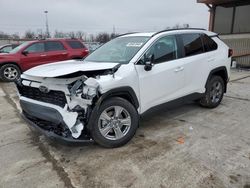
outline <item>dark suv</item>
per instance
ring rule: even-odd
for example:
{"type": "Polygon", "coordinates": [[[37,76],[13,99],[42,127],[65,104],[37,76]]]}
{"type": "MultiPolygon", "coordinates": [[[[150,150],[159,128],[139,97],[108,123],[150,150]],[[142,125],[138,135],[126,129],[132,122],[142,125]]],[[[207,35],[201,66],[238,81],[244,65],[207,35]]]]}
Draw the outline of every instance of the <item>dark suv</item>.
{"type": "Polygon", "coordinates": [[[47,40],[41,40],[31,41],[25,42],[11,51],[7,54],[0,54],[0,75],[2,80],[7,81],[13,81],[19,78],[20,74],[24,71],[36,66],[45,64],[55,62],[72,59],[81,59],[88,55],[89,51],[81,41],[76,39],[49,39],[47,40]]]}

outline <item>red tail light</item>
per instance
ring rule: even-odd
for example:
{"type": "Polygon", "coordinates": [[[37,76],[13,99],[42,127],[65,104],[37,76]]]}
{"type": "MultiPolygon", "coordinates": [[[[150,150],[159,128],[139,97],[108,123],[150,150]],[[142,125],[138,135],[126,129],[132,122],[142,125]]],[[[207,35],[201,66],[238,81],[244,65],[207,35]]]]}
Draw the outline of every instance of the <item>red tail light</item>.
{"type": "Polygon", "coordinates": [[[233,51],[234,50],[230,49],[228,51],[228,57],[232,57],[233,55],[233,51]]]}

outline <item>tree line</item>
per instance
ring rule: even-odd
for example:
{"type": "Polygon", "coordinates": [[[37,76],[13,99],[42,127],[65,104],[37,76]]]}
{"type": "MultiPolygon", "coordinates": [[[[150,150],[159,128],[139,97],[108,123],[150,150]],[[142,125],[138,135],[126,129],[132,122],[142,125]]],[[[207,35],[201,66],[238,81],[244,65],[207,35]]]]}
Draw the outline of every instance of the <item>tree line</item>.
{"type": "MultiPolygon", "coordinates": [[[[66,32],[55,30],[53,33],[53,34],[42,32],[42,30],[34,31],[30,30],[26,30],[23,36],[21,36],[17,33],[13,34],[10,34],[0,31],[0,39],[36,39],[55,38],[75,38],[83,40],[87,42],[97,42],[104,43],[114,38],[120,34],[115,33],[101,32],[97,34],[88,34],[82,31],[74,31],[66,32]]],[[[177,24],[171,27],[167,27],[164,29],[173,29],[184,28],[188,28],[191,26],[188,24],[177,24]]]]}
{"type": "Polygon", "coordinates": [[[53,34],[49,34],[38,31],[37,32],[30,30],[26,30],[23,36],[21,36],[17,33],[13,34],[8,34],[4,32],[0,31],[0,39],[36,39],[55,38],[74,38],[83,40],[87,42],[97,42],[104,43],[114,38],[120,34],[118,34],[105,32],[101,32],[97,34],[86,34],[85,32],[79,31],[74,31],[66,32],[55,30],[53,34]]]}

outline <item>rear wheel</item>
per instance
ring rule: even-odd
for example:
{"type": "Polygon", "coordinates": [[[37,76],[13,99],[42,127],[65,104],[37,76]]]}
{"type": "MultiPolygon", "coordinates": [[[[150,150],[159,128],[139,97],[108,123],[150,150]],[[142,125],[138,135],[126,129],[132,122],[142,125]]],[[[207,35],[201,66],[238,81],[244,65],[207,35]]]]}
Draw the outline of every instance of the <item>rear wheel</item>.
{"type": "Polygon", "coordinates": [[[0,75],[2,80],[5,81],[13,81],[17,80],[20,76],[21,72],[18,66],[17,66],[13,64],[5,64],[7,65],[3,65],[0,70],[0,75]]]}
{"type": "Polygon", "coordinates": [[[209,81],[207,85],[206,92],[204,96],[200,101],[200,105],[204,107],[210,108],[214,108],[218,106],[221,102],[222,101],[225,89],[225,84],[223,80],[220,76],[213,76],[209,81]]]}
{"type": "Polygon", "coordinates": [[[91,134],[93,138],[98,144],[102,146],[111,148],[118,147],[124,145],[132,139],[136,132],[138,125],[138,114],[136,110],[133,105],[126,100],[121,98],[110,98],[102,103],[98,110],[96,106],[92,113],[91,118],[92,119],[91,124],[92,128],[91,129],[91,134]]]}

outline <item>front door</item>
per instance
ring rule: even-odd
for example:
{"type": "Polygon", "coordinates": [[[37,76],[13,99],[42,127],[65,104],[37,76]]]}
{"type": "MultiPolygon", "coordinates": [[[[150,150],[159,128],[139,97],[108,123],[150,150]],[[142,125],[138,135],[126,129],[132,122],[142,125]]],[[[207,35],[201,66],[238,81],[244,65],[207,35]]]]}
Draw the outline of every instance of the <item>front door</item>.
{"type": "Polygon", "coordinates": [[[24,48],[23,53],[21,53],[20,61],[24,70],[30,69],[31,68],[42,64],[47,61],[47,56],[45,50],[44,42],[37,42],[32,44],[25,49],[24,48]]]}
{"type": "Polygon", "coordinates": [[[141,112],[143,112],[152,107],[172,100],[178,98],[182,95],[182,89],[184,86],[185,73],[183,65],[184,63],[183,59],[178,59],[179,54],[178,49],[177,41],[175,36],[164,36],[155,42],[146,53],[143,57],[141,61],[136,65],[137,72],[138,72],[140,88],[141,112]],[[146,62],[147,57],[152,57],[154,65],[151,70],[148,71],[144,70],[145,66],[143,62],[146,62]]]}

